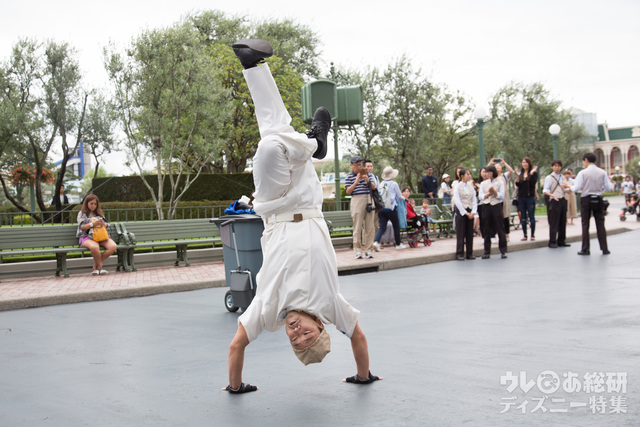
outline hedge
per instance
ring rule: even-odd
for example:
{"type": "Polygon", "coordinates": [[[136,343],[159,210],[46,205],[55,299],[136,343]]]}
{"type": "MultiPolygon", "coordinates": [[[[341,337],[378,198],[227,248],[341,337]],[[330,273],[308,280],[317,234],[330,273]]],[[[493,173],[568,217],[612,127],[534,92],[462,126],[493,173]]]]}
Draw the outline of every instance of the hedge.
{"type": "MultiPolygon", "coordinates": [[[[253,182],[253,177],[251,173],[238,173],[234,174],[201,174],[189,187],[180,200],[185,202],[192,201],[219,200],[237,200],[243,195],[251,196],[255,189],[253,182]]],[[[151,194],[139,176],[99,178],[92,180],[93,193],[97,195],[101,202],[137,202],[152,201],[151,194]]],[[[166,176],[163,189],[163,200],[169,200],[171,192],[170,181],[166,176]]],[[[158,181],[156,175],[146,175],[147,181],[157,195],[158,181]]],[[[179,177],[178,193],[184,188],[184,176],[179,177]]],[[[178,180],[178,175],[174,175],[174,179],[178,180]]]]}

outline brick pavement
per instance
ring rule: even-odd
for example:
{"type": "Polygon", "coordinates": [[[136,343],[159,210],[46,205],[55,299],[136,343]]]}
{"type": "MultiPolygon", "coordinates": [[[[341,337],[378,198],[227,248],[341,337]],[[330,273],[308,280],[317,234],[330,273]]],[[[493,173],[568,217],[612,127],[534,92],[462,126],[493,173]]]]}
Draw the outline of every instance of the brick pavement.
{"type": "MultiPolygon", "coordinates": [[[[136,273],[113,272],[104,276],[91,276],[88,268],[86,274],[73,273],[69,278],[60,278],[55,276],[10,278],[0,280],[0,311],[49,305],[131,297],[225,286],[223,261],[216,261],[177,267],[166,265],[148,268],[140,268],[136,273]]],[[[398,251],[392,247],[388,247],[374,254],[374,259],[355,260],[352,249],[340,248],[336,250],[339,271],[343,274],[353,273],[361,269],[379,271],[437,262],[448,261],[454,259],[455,247],[455,238],[435,239],[430,247],[421,246],[398,251]]],[[[512,230],[509,245],[509,252],[546,246],[548,237],[548,225],[545,217],[539,217],[537,225],[537,240],[533,242],[521,242],[522,229],[512,230]]],[[[609,235],[632,230],[640,229],[640,223],[630,216],[624,223],[618,220],[619,208],[611,206],[606,220],[606,226],[609,235]]],[[[567,227],[567,241],[572,242],[580,242],[581,229],[578,217],[575,225],[567,227]]],[[[482,238],[475,237],[474,242],[474,255],[479,256],[482,252],[482,238]]],[[[574,244],[571,248],[557,250],[579,251],[579,246],[574,244]]],[[[492,252],[497,254],[497,245],[492,245],[492,252]]],[[[592,239],[595,235],[595,226],[592,222],[592,239]]],[[[598,253],[596,241],[593,251],[594,255],[598,253]]],[[[615,246],[610,249],[615,253],[615,246]]]]}

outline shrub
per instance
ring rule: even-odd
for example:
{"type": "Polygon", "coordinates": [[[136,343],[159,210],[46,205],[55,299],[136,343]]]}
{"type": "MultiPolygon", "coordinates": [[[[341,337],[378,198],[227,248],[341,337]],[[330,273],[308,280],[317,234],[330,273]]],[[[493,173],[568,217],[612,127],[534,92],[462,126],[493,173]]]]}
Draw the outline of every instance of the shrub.
{"type": "MultiPolygon", "coordinates": [[[[250,196],[255,190],[252,173],[239,173],[235,174],[201,174],[187,190],[180,201],[229,200],[237,200],[243,195],[250,196]]],[[[92,180],[93,191],[99,198],[101,202],[140,202],[152,200],[150,193],[139,176],[99,178],[92,180]]],[[[147,175],[146,179],[157,194],[158,183],[156,175],[147,175]]],[[[169,201],[170,197],[169,179],[166,178],[164,189],[163,200],[169,201]]],[[[184,178],[180,177],[178,191],[182,191],[184,178]]],[[[178,179],[177,174],[173,179],[178,179]]]]}

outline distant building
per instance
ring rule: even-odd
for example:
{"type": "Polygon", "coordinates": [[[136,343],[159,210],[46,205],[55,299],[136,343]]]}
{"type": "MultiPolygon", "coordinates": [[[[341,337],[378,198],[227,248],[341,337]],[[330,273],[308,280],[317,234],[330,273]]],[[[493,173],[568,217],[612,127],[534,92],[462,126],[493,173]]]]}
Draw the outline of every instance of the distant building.
{"type": "Polygon", "coordinates": [[[640,156],[640,126],[610,128],[606,123],[598,125],[598,141],[594,143],[595,147],[594,153],[597,159],[597,165],[607,171],[610,175],[616,173],[615,167],[619,166],[619,173],[626,175],[625,164],[631,160],[640,156]]]}
{"type": "Polygon", "coordinates": [[[572,107],[570,111],[574,118],[583,125],[587,132],[588,136],[579,141],[578,148],[583,152],[589,151],[593,152],[596,156],[598,166],[606,170],[610,176],[616,173],[616,166],[619,166],[619,174],[626,174],[625,164],[640,155],[639,149],[640,145],[640,126],[635,126],[614,128],[610,128],[607,123],[598,124],[596,114],[587,112],[572,107]]]}

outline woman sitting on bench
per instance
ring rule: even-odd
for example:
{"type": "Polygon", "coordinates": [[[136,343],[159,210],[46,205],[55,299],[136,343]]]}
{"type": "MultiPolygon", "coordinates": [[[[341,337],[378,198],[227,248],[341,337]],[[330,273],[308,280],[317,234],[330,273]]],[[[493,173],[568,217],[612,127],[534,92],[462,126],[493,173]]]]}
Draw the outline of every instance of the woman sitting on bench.
{"type": "Polygon", "coordinates": [[[106,229],[109,225],[104,218],[104,214],[100,206],[98,197],[92,194],[85,196],[82,208],[77,217],[78,227],[76,235],[79,239],[79,246],[89,249],[94,260],[92,275],[101,275],[108,274],[108,271],[103,268],[103,262],[116,251],[117,245],[112,239],[107,236],[106,240],[98,241],[94,236],[94,232],[97,228],[102,227],[106,229]],[[106,249],[101,254],[100,246],[106,249]]]}

